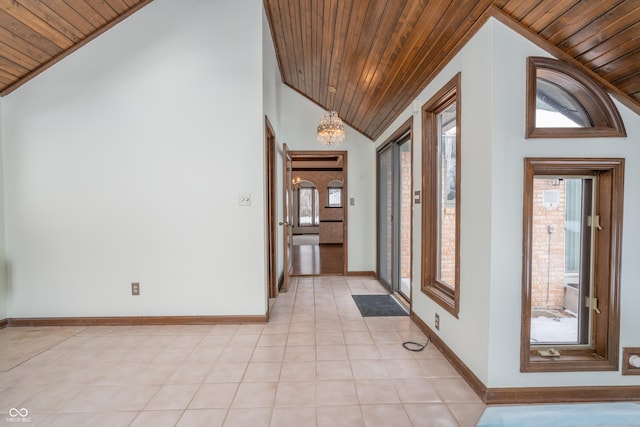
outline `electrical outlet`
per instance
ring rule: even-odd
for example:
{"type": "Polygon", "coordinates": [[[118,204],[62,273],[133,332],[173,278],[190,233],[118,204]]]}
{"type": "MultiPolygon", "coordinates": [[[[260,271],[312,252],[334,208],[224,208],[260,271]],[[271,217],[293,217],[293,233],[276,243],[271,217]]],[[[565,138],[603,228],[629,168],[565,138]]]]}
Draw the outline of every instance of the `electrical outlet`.
{"type": "Polygon", "coordinates": [[[435,316],[435,320],[434,324],[437,331],[438,330],[440,329],[440,318],[438,313],[436,313],[435,316]]]}
{"type": "Polygon", "coordinates": [[[137,296],[140,295],[140,284],[137,282],[133,282],[135,283],[131,283],[131,293],[133,296],[137,296]]]}
{"type": "Polygon", "coordinates": [[[635,348],[623,348],[622,365],[622,375],[640,375],[640,367],[636,366],[639,362],[638,358],[640,358],[640,346],[635,348]]]}

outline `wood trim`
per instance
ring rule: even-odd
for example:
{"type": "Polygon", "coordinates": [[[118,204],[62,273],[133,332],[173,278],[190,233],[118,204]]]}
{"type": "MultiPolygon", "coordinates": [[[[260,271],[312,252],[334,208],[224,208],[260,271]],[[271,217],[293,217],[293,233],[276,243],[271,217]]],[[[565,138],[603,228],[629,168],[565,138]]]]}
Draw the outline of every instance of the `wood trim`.
{"type": "Polygon", "coordinates": [[[357,276],[368,277],[377,278],[377,276],[376,272],[372,271],[349,271],[344,275],[346,276],[350,276],[352,277],[357,276]]]}
{"type": "Polygon", "coordinates": [[[624,158],[524,158],[522,279],[520,372],[618,371],[619,367],[620,305],[620,289],[624,178],[624,158]],[[593,349],[581,350],[557,347],[565,355],[552,359],[538,357],[535,350],[530,343],[532,284],[533,198],[533,181],[535,176],[548,176],[553,177],[562,175],[599,175],[599,181],[596,193],[598,207],[603,227],[598,233],[595,248],[594,274],[596,286],[595,291],[600,303],[601,314],[595,315],[593,349]]]}
{"type": "Polygon", "coordinates": [[[492,17],[531,42],[557,58],[566,62],[581,70],[602,86],[613,96],[620,102],[640,116],[640,104],[629,95],[626,94],[602,77],[559,48],[539,36],[533,34],[530,30],[495,6],[491,5],[485,13],[488,17],[492,17]]]}
{"type": "Polygon", "coordinates": [[[577,387],[535,387],[513,388],[488,388],[484,400],[487,405],[550,403],[568,403],[591,402],[599,402],[606,401],[610,402],[621,401],[636,401],[640,400],[640,386],[581,386],[577,387]]]}
{"type": "Polygon", "coordinates": [[[529,57],[527,62],[526,107],[526,115],[525,138],[583,138],[606,137],[626,137],[626,131],[620,114],[609,96],[602,87],[579,69],[566,62],[544,57],[529,57]],[[539,75],[544,78],[553,82],[567,90],[585,110],[587,114],[593,122],[593,127],[575,128],[538,128],[536,124],[537,80],[539,75]]]}
{"type": "Polygon", "coordinates": [[[266,323],[268,318],[268,312],[264,315],[245,315],[213,316],[133,316],[111,317],[54,317],[32,318],[12,318],[6,319],[9,327],[19,327],[66,326],[137,326],[160,325],[205,325],[245,323],[266,323]]]}
{"type": "Polygon", "coordinates": [[[276,136],[272,126],[267,116],[265,116],[265,141],[266,177],[265,181],[266,203],[266,226],[267,230],[266,237],[267,271],[267,294],[268,298],[275,298],[278,294],[277,271],[277,211],[276,207],[277,197],[276,186],[277,182],[276,175],[276,136]]]}
{"type": "Polygon", "coordinates": [[[486,405],[526,404],[539,403],[566,403],[614,401],[640,401],[640,386],[586,386],[564,387],[523,387],[487,388],[455,354],[437,334],[427,326],[424,322],[415,312],[411,310],[411,318],[418,327],[431,341],[451,364],[472,389],[486,405]]]}
{"type": "Polygon", "coordinates": [[[422,229],[421,244],[423,261],[421,267],[422,279],[420,284],[422,292],[454,316],[458,317],[460,297],[460,285],[459,281],[460,267],[460,245],[461,181],[461,143],[462,139],[461,128],[462,116],[461,73],[458,73],[422,106],[422,189],[423,193],[422,210],[422,229]],[[439,137],[437,133],[437,114],[450,105],[456,102],[456,213],[455,236],[456,243],[455,258],[456,262],[455,271],[454,288],[439,281],[437,276],[438,228],[440,189],[438,188],[439,160],[436,155],[439,149],[434,149],[433,144],[439,144],[439,137]]]}
{"type": "Polygon", "coordinates": [[[0,322],[0,330],[5,328],[8,327],[8,319],[1,319],[0,322]]]}
{"type": "Polygon", "coordinates": [[[465,381],[480,398],[484,401],[487,394],[487,388],[482,382],[446,344],[412,309],[410,316],[411,318],[418,327],[438,349],[465,381]]]}
{"type": "Polygon", "coordinates": [[[53,57],[6,88],[0,92],[0,96],[6,96],[43,72],[55,64],[73,53],[116,25],[121,22],[154,0],[144,0],[139,3],[124,13],[86,37],[68,49],[53,57]]]}
{"type": "Polygon", "coordinates": [[[622,375],[640,375],[640,369],[632,366],[629,362],[629,360],[632,355],[636,355],[640,354],[640,347],[627,347],[623,349],[622,364],[622,375]]]}

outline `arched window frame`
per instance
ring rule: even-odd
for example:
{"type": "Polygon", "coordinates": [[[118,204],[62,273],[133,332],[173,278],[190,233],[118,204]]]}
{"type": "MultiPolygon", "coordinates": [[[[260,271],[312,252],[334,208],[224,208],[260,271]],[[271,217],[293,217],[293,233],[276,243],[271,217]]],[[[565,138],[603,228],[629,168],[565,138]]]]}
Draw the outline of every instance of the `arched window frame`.
{"type": "Polygon", "coordinates": [[[529,57],[527,69],[526,129],[526,138],[583,138],[606,137],[626,137],[626,131],[621,117],[615,105],[606,91],[590,77],[570,64],[555,59],[542,57],[529,57]],[[561,127],[547,128],[537,127],[536,122],[537,77],[541,77],[563,88],[573,96],[576,101],[580,103],[592,121],[592,127],[565,128],[561,127]]]}

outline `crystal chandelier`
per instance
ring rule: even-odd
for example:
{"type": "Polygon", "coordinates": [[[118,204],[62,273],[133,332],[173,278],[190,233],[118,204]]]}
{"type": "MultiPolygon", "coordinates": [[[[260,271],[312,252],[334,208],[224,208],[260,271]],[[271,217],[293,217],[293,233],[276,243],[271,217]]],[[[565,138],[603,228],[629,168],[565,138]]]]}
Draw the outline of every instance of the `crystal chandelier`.
{"type": "Polygon", "coordinates": [[[317,128],[317,137],[318,141],[329,147],[338,145],[343,141],[345,136],[343,123],[336,111],[326,111],[317,128]]]}

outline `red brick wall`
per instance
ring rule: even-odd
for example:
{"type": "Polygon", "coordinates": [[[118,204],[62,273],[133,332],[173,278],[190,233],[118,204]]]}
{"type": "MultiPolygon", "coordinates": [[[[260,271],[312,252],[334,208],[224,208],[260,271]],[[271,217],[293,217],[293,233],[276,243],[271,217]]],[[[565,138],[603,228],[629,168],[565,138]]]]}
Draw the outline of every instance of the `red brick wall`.
{"type": "Polygon", "coordinates": [[[564,250],[565,232],[564,228],[565,214],[564,196],[565,192],[564,181],[555,181],[551,179],[534,179],[532,259],[532,306],[554,309],[562,309],[564,296],[565,255],[564,250]],[[543,194],[545,190],[559,190],[559,203],[557,207],[543,207],[543,194]],[[555,231],[549,234],[549,226],[555,227],[555,231]]]}

